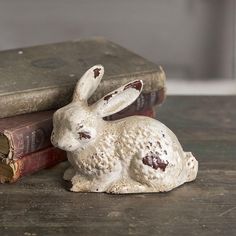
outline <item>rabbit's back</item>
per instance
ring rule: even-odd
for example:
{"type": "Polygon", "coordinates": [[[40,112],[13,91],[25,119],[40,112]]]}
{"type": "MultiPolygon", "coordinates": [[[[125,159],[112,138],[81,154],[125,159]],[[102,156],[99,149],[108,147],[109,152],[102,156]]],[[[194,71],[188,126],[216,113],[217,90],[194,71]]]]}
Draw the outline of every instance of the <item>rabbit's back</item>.
{"type": "Polygon", "coordinates": [[[122,159],[126,159],[128,156],[132,156],[138,153],[159,153],[165,160],[172,161],[170,158],[173,157],[172,152],[178,152],[181,154],[183,151],[181,146],[178,140],[174,134],[170,129],[160,122],[151,118],[143,116],[132,116],[134,117],[129,117],[122,120],[120,124],[120,133],[117,147],[120,151],[122,159]]]}

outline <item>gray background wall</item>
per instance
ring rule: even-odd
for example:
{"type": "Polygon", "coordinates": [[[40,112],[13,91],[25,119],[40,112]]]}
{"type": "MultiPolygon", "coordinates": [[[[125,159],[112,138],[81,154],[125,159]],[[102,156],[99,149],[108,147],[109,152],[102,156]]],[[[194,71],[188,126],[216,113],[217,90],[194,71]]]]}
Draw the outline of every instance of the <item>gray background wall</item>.
{"type": "Polygon", "coordinates": [[[235,0],[63,0],[0,0],[0,50],[27,46],[93,36],[104,36],[134,51],[159,64],[163,65],[169,77],[174,78],[200,79],[221,78],[235,78],[235,0]]]}

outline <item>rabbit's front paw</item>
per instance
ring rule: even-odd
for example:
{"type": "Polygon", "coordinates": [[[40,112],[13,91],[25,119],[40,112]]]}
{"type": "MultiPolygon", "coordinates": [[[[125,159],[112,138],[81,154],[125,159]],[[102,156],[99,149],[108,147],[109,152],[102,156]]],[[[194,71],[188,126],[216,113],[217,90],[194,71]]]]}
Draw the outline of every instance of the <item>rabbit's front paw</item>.
{"type": "Polygon", "coordinates": [[[77,174],[72,177],[74,178],[71,178],[71,182],[72,186],[70,189],[70,191],[77,192],[88,192],[90,187],[90,182],[84,177],[80,175],[77,174]]]}
{"type": "Polygon", "coordinates": [[[67,181],[70,181],[75,174],[75,171],[73,167],[70,167],[66,169],[63,176],[63,179],[67,181]]]}

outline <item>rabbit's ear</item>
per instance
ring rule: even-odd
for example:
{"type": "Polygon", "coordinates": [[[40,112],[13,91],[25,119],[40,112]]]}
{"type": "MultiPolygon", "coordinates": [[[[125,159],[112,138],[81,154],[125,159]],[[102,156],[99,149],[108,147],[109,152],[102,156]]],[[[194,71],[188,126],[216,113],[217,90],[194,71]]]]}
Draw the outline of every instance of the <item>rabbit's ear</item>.
{"type": "Polygon", "coordinates": [[[140,94],[142,90],[143,84],[142,80],[137,80],[132,82],[131,82],[111,92],[105,96],[96,103],[93,105],[93,109],[95,109],[95,110],[100,117],[105,117],[113,114],[118,112],[122,110],[126,107],[128,106],[136,100],[140,94]]]}
{"type": "Polygon", "coordinates": [[[82,101],[87,101],[87,100],[94,92],[98,86],[102,78],[104,73],[104,69],[102,65],[95,65],[85,72],[85,73],[77,83],[73,96],[73,102],[82,101]]]}

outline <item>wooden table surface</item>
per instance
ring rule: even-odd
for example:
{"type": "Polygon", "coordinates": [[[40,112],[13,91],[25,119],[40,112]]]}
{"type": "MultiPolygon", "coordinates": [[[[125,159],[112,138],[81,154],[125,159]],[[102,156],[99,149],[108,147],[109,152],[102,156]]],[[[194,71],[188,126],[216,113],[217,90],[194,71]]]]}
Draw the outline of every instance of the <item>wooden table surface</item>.
{"type": "Polygon", "coordinates": [[[183,236],[198,235],[221,235],[236,235],[236,97],[174,97],[169,97],[164,105],[158,109],[158,118],[175,132],[186,151],[192,151],[199,162],[199,172],[196,181],[184,185],[168,193],[121,195],[114,195],[94,193],[72,193],[65,190],[62,179],[62,174],[68,163],[63,163],[51,169],[45,170],[24,179],[15,184],[9,185],[0,185],[0,236],[13,235],[58,235],[163,235],[179,235],[183,236]]]}

